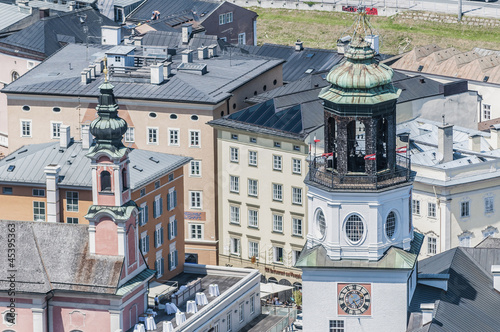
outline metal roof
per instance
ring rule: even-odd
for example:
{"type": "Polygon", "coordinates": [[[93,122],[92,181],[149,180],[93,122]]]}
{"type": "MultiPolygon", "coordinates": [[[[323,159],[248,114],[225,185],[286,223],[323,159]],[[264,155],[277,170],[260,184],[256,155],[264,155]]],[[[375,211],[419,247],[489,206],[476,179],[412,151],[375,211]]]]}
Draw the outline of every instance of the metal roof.
{"type": "Polygon", "coordinates": [[[219,45],[217,36],[213,35],[209,35],[195,34],[191,37],[188,44],[182,44],[182,33],[176,30],[174,31],[152,31],[148,32],[143,36],[142,41],[142,46],[155,46],[173,48],[178,50],[184,49],[188,49],[195,50],[203,46],[217,45],[218,53],[220,53],[221,49],[219,45]]]}
{"type": "MultiPolygon", "coordinates": [[[[500,248],[464,248],[458,247],[418,262],[418,274],[449,274],[447,291],[418,284],[409,309],[411,314],[420,312],[420,303],[435,303],[433,318],[428,327],[428,331],[497,331],[500,324],[500,315],[498,315],[498,307],[500,303],[500,293],[493,288],[493,277],[490,271],[492,265],[500,265],[500,248]]],[[[420,331],[420,326],[407,331],[420,331]]]]}
{"type": "Polygon", "coordinates": [[[106,25],[117,26],[115,22],[102,15],[97,11],[91,8],[84,9],[59,15],[51,16],[40,20],[30,26],[7,37],[1,40],[2,44],[9,45],[14,48],[19,47],[44,54],[46,56],[50,56],[63,47],[65,43],[71,42],[82,43],[87,43],[87,34],[84,30],[84,26],[88,27],[88,36],[97,37],[89,39],[89,43],[100,43],[101,30],[101,26],[106,25]],[[79,20],[85,16],[85,24],[79,20]]]}
{"type": "MultiPolygon", "coordinates": [[[[163,83],[158,85],[147,82],[136,82],[111,76],[110,81],[115,87],[114,93],[117,98],[130,99],[170,101],[216,104],[229,98],[234,90],[260,75],[281,64],[283,60],[269,59],[240,55],[234,55],[230,58],[226,56],[219,56],[215,58],[200,60],[208,66],[208,73],[201,76],[175,70],[180,61],[180,56],[173,57],[174,63],[171,77],[163,83]]],[[[80,74],[82,70],[88,66],[89,62],[103,57],[110,46],[94,45],[89,45],[88,50],[85,45],[69,44],[51,57],[15,81],[5,87],[2,92],[13,93],[82,96],[96,97],[99,93],[98,87],[103,83],[103,75],[99,75],[96,79],[87,84],[82,84],[80,74]],[[88,59],[82,56],[88,52],[88,59]]],[[[195,58],[194,63],[199,63],[195,58]]]]}
{"type": "Polygon", "coordinates": [[[17,5],[11,4],[0,3],[0,31],[9,27],[10,26],[31,15],[30,13],[22,11],[17,5]]]}
{"type": "MultiPolygon", "coordinates": [[[[0,233],[8,234],[7,225],[15,224],[16,237],[23,240],[16,243],[16,291],[20,293],[46,293],[52,290],[62,290],[109,294],[115,294],[120,281],[120,276],[123,263],[123,256],[90,255],[88,248],[89,244],[88,225],[78,225],[59,223],[11,221],[0,221],[0,233]]],[[[0,290],[4,291],[8,289],[10,283],[7,279],[7,274],[3,274],[0,278],[0,290]]],[[[1,260],[0,268],[6,271],[10,269],[8,260],[1,260]]],[[[7,251],[7,241],[1,241],[0,246],[2,250],[7,251]]]]}
{"type": "MultiPolygon", "coordinates": [[[[65,149],[60,148],[59,142],[46,143],[23,146],[0,161],[0,182],[7,183],[26,183],[38,185],[45,185],[45,178],[44,169],[48,164],[55,164],[61,166],[59,186],[92,188],[90,159],[85,156],[90,151],[82,148],[81,142],[75,142],[65,149]],[[14,166],[13,171],[7,171],[10,166],[14,166]]],[[[132,149],[129,154],[130,164],[130,173],[131,189],[135,190],[152,181],[171,172],[189,162],[192,158],[151,151],[132,149]]]]}
{"type": "Polygon", "coordinates": [[[199,17],[204,17],[214,11],[221,3],[217,1],[186,0],[146,0],[127,17],[127,21],[143,21],[150,20],[153,11],[159,11],[161,14],[161,20],[174,16],[183,15],[195,12],[199,17]]]}

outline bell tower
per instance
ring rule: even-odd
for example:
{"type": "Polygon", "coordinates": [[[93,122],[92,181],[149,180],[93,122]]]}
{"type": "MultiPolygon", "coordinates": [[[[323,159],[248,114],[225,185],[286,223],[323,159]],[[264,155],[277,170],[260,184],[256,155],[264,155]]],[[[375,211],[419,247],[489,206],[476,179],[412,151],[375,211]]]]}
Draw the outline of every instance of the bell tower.
{"type": "Polygon", "coordinates": [[[396,125],[396,103],[401,91],[392,86],[393,70],[375,59],[375,52],[364,38],[371,30],[364,8],[359,7],[353,29],[353,35],[343,61],[331,69],[326,78],[330,84],[318,94],[324,105],[325,154],[312,156],[305,182],[308,187],[308,232],[306,244],[296,264],[303,272],[304,329],[314,331],[324,331],[337,328],[347,331],[406,331],[407,310],[416,282],[416,262],[422,239],[421,234],[414,234],[411,219],[411,202],[412,176],[409,157],[404,146],[397,150],[396,125]]]}

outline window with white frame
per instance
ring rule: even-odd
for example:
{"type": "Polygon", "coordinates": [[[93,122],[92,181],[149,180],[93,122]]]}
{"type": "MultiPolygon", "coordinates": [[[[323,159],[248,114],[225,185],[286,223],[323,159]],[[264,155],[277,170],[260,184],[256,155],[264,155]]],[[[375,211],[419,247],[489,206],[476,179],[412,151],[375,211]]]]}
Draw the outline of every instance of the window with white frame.
{"type": "Polygon", "coordinates": [[[155,226],[155,234],[154,232],[155,238],[155,247],[158,248],[164,243],[164,230],[161,223],[155,226]]]}
{"type": "Polygon", "coordinates": [[[62,123],[60,122],[52,122],[51,120],[51,138],[56,139],[56,138],[60,138],[61,134],[61,130],[60,130],[62,123]]]}
{"type": "Polygon", "coordinates": [[[252,166],[257,166],[257,151],[249,151],[249,165],[252,166]]]}
{"type": "Polygon", "coordinates": [[[330,320],[329,323],[329,332],[345,332],[344,326],[345,328],[344,321],[345,320],[330,320]]]}
{"type": "Polygon", "coordinates": [[[428,217],[432,218],[436,218],[436,204],[431,202],[429,202],[428,205],[428,217]]]}
{"type": "Polygon", "coordinates": [[[178,146],[179,144],[179,129],[169,129],[169,145],[173,145],[178,146]]]}
{"type": "Polygon", "coordinates": [[[154,182],[154,188],[156,189],[160,188],[161,184],[160,180],[158,180],[154,182]]]}
{"type": "Polygon", "coordinates": [[[198,177],[201,176],[201,160],[191,160],[190,163],[190,176],[194,176],[198,177]]]}
{"type": "Polygon", "coordinates": [[[412,213],[416,215],[420,215],[420,201],[418,200],[413,199],[412,202],[412,213]]]}
{"type": "Polygon", "coordinates": [[[69,192],[66,192],[66,210],[69,212],[78,212],[79,194],[78,192],[71,191],[67,191],[69,192]]]}
{"type": "Polygon", "coordinates": [[[292,158],[292,172],[296,174],[301,174],[301,161],[300,159],[292,158]]]}
{"type": "Polygon", "coordinates": [[[195,131],[191,130],[190,132],[189,130],[190,135],[189,146],[192,147],[200,147],[200,131],[195,131]]]}
{"type": "Polygon", "coordinates": [[[469,234],[466,234],[459,236],[459,246],[464,247],[470,247],[471,245],[471,235],[469,234]]]}
{"type": "Polygon", "coordinates": [[[281,171],[282,169],[282,157],[277,155],[273,155],[273,170],[281,171]]]}
{"type": "Polygon", "coordinates": [[[248,254],[250,259],[253,257],[255,257],[255,259],[258,259],[259,253],[259,243],[254,241],[249,241],[249,254],[248,254]]]}
{"type": "Polygon", "coordinates": [[[283,231],[283,216],[279,214],[273,214],[273,231],[282,233],[283,231]]]}
{"type": "Polygon", "coordinates": [[[141,233],[140,244],[140,250],[145,254],[149,252],[149,235],[147,235],[147,231],[143,231],[145,232],[141,233]]]}
{"type": "Polygon", "coordinates": [[[78,224],[79,222],[78,223],[78,218],[74,217],[67,217],[66,220],[67,223],[70,224],[78,224]]]}
{"type": "Polygon", "coordinates": [[[201,224],[189,224],[190,234],[190,239],[200,240],[203,239],[203,225],[201,224]]]}
{"type": "Polygon", "coordinates": [[[277,201],[281,201],[283,200],[282,189],[282,185],[280,184],[273,184],[273,200],[277,201]]]}
{"type": "Polygon", "coordinates": [[[240,323],[244,321],[244,304],[243,302],[239,304],[239,321],[240,323]]]}
{"type": "Polygon", "coordinates": [[[190,196],[190,208],[193,209],[201,209],[202,207],[202,192],[200,191],[191,191],[189,192],[190,196]]]}
{"type": "Polygon", "coordinates": [[[231,238],[230,241],[231,241],[230,246],[231,246],[230,251],[231,249],[231,254],[240,256],[240,245],[241,241],[240,238],[231,238]]]}
{"type": "Polygon", "coordinates": [[[428,236],[427,247],[427,253],[430,255],[435,255],[437,252],[437,238],[432,236],[428,236]]]}
{"type": "Polygon", "coordinates": [[[140,226],[145,225],[148,221],[148,208],[147,203],[142,203],[139,210],[139,224],[140,226]]]}
{"type": "Polygon", "coordinates": [[[153,216],[154,218],[158,218],[162,215],[163,211],[163,200],[161,196],[162,195],[157,195],[153,203],[153,216]]]}
{"type": "Polygon", "coordinates": [[[221,25],[225,24],[225,14],[220,14],[219,17],[219,25],[221,25]]]}
{"type": "Polygon", "coordinates": [[[231,12],[229,12],[225,14],[226,18],[225,21],[226,23],[230,23],[233,22],[233,13],[231,12]]]}
{"type": "Polygon", "coordinates": [[[239,149],[234,147],[230,147],[230,161],[233,162],[238,163],[239,161],[239,149]]]}
{"type": "Polygon", "coordinates": [[[44,189],[40,189],[34,188],[32,191],[32,195],[36,197],[45,197],[45,191],[44,189]]]}
{"type": "Polygon", "coordinates": [[[239,177],[237,176],[230,176],[230,192],[237,193],[239,193],[239,177]]]}
{"type": "Polygon", "coordinates": [[[296,263],[301,253],[301,251],[299,250],[292,250],[292,265],[293,267],[296,263]]]}
{"type": "Polygon", "coordinates": [[[146,195],[146,188],[141,188],[140,191],[140,197],[142,197],[146,195]]]}
{"type": "Polygon", "coordinates": [[[465,201],[461,202],[461,217],[469,217],[470,215],[470,201],[465,201]]]}
{"type": "Polygon", "coordinates": [[[157,272],[157,278],[160,278],[164,273],[164,260],[162,256],[157,255],[155,262],[155,269],[157,272]]]}
{"type": "Polygon", "coordinates": [[[167,210],[170,211],[177,207],[177,192],[174,187],[171,188],[169,188],[167,196],[167,210]]]}
{"type": "Polygon", "coordinates": [[[130,143],[135,142],[135,128],[133,127],[128,127],[126,133],[125,131],[125,136],[124,138],[125,142],[129,142],[130,143]]]}
{"type": "Polygon", "coordinates": [[[248,226],[257,228],[258,226],[258,210],[250,209],[248,211],[248,226]]]}
{"type": "Polygon", "coordinates": [[[273,262],[276,263],[283,263],[284,258],[283,253],[284,252],[282,247],[273,247],[273,262]]]}
{"type": "Polygon", "coordinates": [[[240,207],[238,206],[231,205],[230,208],[230,222],[236,224],[240,224],[240,207]]]}
{"type": "Polygon", "coordinates": [[[177,221],[175,217],[175,215],[174,215],[169,218],[168,229],[168,239],[170,240],[174,239],[177,235],[177,221]]]}
{"type": "Polygon", "coordinates": [[[24,137],[31,137],[32,135],[31,127],[32,123],[32,121],[30,120],[21,120],[21,136],[24,137]]]}
{"type": "Polygon", "coordinates": [[[298,236],[302,236],[302,218],[292,217],[292,235],[298,236]]]}
{"type": "Polygon", "coordinates": [[[484,198],[484,212],[487,213],[493,213],[494,211],[494,197],[490,196],[484,198]]]}
{"type": "Polygon", "coordinates": [[[231,316],[231,312],[229,312],[228,314],[227,312],[226,319],[226,332],[231,332],[232,328],[231,316]]]}
{"type": "Polygon", "coordinates": [[[148,128],[148,139],[147,144],[158,144],[158,128],[148,128]]]}
{"type": "Polygon", "coordinates": [[[491,118],[491,105],[485,104],[483,104],[483,119],[486,120],[490,120],[491,118]]]}
{"type": "Polygon", "coordinates": [[[258,196],[258,181],[253,179],[248,179],[248,195],[251,196],[258,196]]]}
{"type": "Polygon", "coordinates": [[[33,209],[34,221],[44,221],[46,220],[45,215],[46,211],[45,206],[45,202],[35,201],[33,201],[33,209]]]}
{"type": "Polygon", "coordinates": [[[255,305],[254,298],[256,297],[252,296],[250,298],[250,314],[253,314],[255,311],[255,305]]]}
{"type": "Polygon", "coordinates": [[[494,237],[497,232],[498,234],[498,229],[494,227],[490,226],[483,230],[482,232],[484,240],[485,239],[488,237],[494,237]]]}
{"type": "Polygon", "coordinates": [[[238,36],[238,44],[241,45],[245,45],[246,43],[246,34],[244,33],[239,33],[238,36]]]}
{"type": "Polygon", "coordinates": [[[302,205],[302,188],[292,187],[292,203],[295,204],[302,205]]]}
{"type": "Polygon", "coordinates": [[[169,256],[169,270],[171,271],[175,270],[178,265],[178,252],[174,247],[172,251],[170,251],[169,256]]]}

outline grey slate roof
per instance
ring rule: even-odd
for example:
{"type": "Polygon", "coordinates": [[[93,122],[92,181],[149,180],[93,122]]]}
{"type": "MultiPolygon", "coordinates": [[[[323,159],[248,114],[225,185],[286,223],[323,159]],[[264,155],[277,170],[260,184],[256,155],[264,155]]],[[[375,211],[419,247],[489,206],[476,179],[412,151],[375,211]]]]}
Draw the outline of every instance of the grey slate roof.
{"type": "Polygon", "coordinates": [[[15,5],[10,4],[0,3],[0,31],[3,30],[29,16],[31,14],[21,11],[19,7],[15,5]]]}
{"type": "MultiPolygon", "coordinates": [[[[85,156],[89,151],[82,149],[82,142],[74,142],[66,149],[60,149],[59,142],[51,142],[24,146],[0,161],[0,182],[7,183],[27,183],[37,185],[45,185],[45,179],[44,168],[50,164],[57,164],[61,166],[60,176],[63,176],[58,186],[91,188],[92,183],[91,176],[90,159],[85,156]],[[11,165],[16,166],[12,172],[6,171],[11,165]]],[[[189,162],[192,158],[151,151],[132,149],[129,155],[130,163],[130,173],[131,189],[134,190],[162,176],[167,174],[189,162]]]]}
{"type": "MultiPolygon", "coordinates": [[[[229,98],[234,90],[263,73],[281,64],[283,60],[269,59],[238,55],[230,57],[222,56],[200,61],[195,59],[193,63],[204,63],[208,65],[208,73],[202,76],[188,73],[177,72],[176,68],[180,61],[180,56],[174,58],[173,75],[165,82],[159,85],[128,81],[111,76],[110,81],[115,87],[113,92],[117,98],[131,99],[168,101],[216,104],[229,98]]],[[[77,44],[69,44],[51,57],[15,81],[5,87],[1,92],[14,93],[39,94],[47,94],[96,97],[99,93],[98,87],[103,83],[103,75],[85,85],[81,83],[80,73],[89,63],[82,54],[86,54],[86,46],[77,44]],[[67,65],[71,63],[72,69],[67,65]]],[[[112,47],[97,45],[89,45],[89,60],[97,59],[104,56],[105,52],[112,47]]]]}
{"type": "MultiPolygon", "coordinates": [[[[123,256],[90,255],[88,245],[88,225],[80,225],[40,222],[0,221],[0,234],[8,235],[8,224],[15,224],[16,246],[16,292],[23,293],[46,293],[51,290],[61,290],[100,293],[107,294],[115,294],[119,283],[119,279],[123,263],[123,256]]],[[[0,290],[4,291],[10,288],[6,272],[0,276],[0,290]]],[[[4,271],[10,270],[7,259],[0,261],[0,268],[4,271]]],[[[0,250],[7,252],[7,241],[0,241],[0,250]]]]}
{"type": "Polygon", "coordinates": [[[323,117],[323,107],[317,102],[299,104],[283,109],[276,108],[273,98],[261,104],[257,104],[222,118],[211,121],[207,123],[214,126],[229,127],[247,131],[296,139],[303,139],[312,131],[322,125],[321,120],[323,117]]]}
{"type": "Polygon", "coordinates": [[[161,20],[177,16],[191,14],[194,12],[200,17],[208,15],[220,5],[220,2],[216,1],[196,0],[147,0],[137,8],[127,17],[127,21],[135,21],[133,22],[151,20],[152,12],[156,10],[161,13],[161,20]]]}
{"type": "Polygon", "coordinates": [[[420,309],[420,303],[435,303],[434,317],[431,323],[424,327],[426,329],[418,328],[409,329],[409,331],[428,331],[432,332],[443,331],[497,331],[500,324],[500,315],[498,315],[498,308],[500,304],[500,293],[493,289],[493,278],[489,270],[491,266],[500,264],[500,248],[464,248],[458,247],[419,262],[419,273],[442,274],[447,272],[450,276],[448,282],[448,290],[435,289],[418,284],[409,309],[410,313],[418,313],[420,309]]]}
{"type": "MultiPolygon", "coordinates": [[[[170,48],[181,49],[188,49],[195,50],[200,47],[205,46],[209,46],[214,44],[218,46],[219,54],[221,49],[220,48],[218,42],[217,36],[211,35],[194,34],[187,45],[182,44],[182,33],[176,30],[174,32],[166,31],[151,31],[145,34],[142,39],[142,46],[161,46],[170,48]]],[[[158,26],[149,24],[155,28],[158,26]]]]}
{"type": "Polygon", "coordinates": [[[101,25],[110,25],[117,26],[115,22],[102,15],[97,11],[91,8],[87,8],[72,12],[54,16],[50,16],[39,21],[24,29],[13,34],[6,38],[1,40],[1,43],[11,46],[13,48],[20,48],[44,54],[46,56],[50,56],[62,47],[67,43],[87,43],[87,35],[79,18],[86,14],[85,24],[88,28],[88,35],[97,38],[90,38],[88,43],[100,43],[101,29],[101,25]]]}

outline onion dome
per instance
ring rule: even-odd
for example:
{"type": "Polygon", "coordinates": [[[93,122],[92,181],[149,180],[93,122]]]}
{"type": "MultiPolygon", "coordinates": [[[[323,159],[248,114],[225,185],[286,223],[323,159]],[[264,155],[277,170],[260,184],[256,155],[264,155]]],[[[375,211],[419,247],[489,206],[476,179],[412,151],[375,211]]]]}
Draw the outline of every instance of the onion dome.
{"type": "Polygon", "coordinates": [[[95,155],[99,152],[104,152],[115,158],[120,158],[126,153],[127,149],[122,142],[123,136],[127,130],[127,125],[126,121],[118,116],[118,108],[113,91],[114,86],[106,80],[99,88],[100,90],[100,94],[98,100],[98,104],[96,108],[98,116],[90,125],[90,132],[95,137],[96,143],[91,149],[87,156],[91,157],[95,155]]]}

